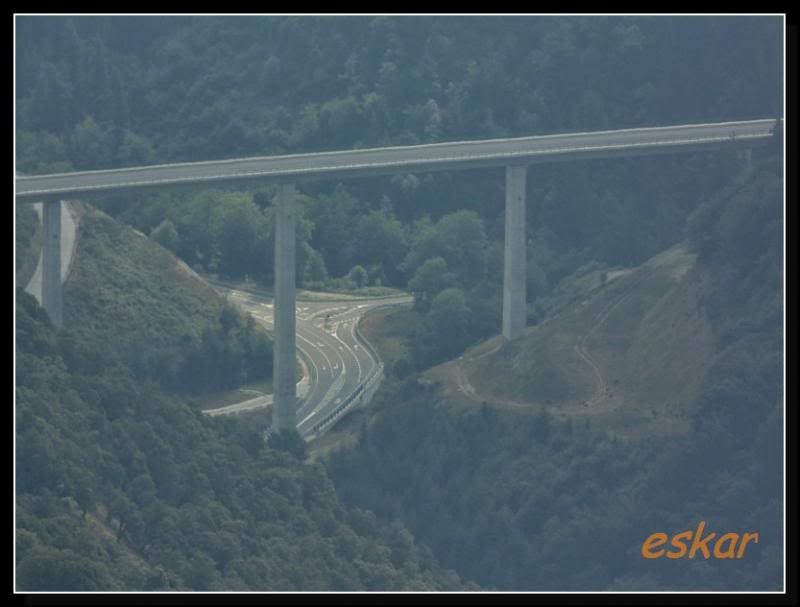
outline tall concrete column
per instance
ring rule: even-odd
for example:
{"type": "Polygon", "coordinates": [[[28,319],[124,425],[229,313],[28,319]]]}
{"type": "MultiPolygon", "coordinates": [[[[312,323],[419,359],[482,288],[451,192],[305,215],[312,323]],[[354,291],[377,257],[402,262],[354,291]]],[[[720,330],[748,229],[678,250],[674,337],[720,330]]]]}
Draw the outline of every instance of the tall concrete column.
{"type": "Polygon", "coordinates": [[[517,339],[524,334],[526,323],[526,243],[525,217],[526,197],[526,166],[506,166],[506,176],[505,195],[506,199],[505,214],[504,279],[502,333],[509,340],[517,339]]]}
{"type": "Polygon", "coordinates": [[[54,325],[61,328],[63,323],[62,312],[61,254],[61,201],[43,202],[42,209],[43,241],[42,250],[42,304],[54,325]]]}
{"type": "Polygon", "coordinates": [[[295,279],[295,216],[294,203],[296,192],[294,184],[282,184],[278,192],[276,209],[274,306],[273,409],[273,428],[279,430],[296,429],[296,384],[295,380],[296,358],[295,279]]]}

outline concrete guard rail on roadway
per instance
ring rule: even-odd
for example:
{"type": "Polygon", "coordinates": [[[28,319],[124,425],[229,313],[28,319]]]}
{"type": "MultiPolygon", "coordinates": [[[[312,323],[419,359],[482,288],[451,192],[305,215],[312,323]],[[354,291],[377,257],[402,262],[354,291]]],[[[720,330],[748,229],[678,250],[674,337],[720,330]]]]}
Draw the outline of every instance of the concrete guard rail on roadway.
{"type": "Polygon", "coordinates": [[[370,401],[383,379],[383,372],[384,366],[381,361],[373,370],[370,376],[362,383],[339,405],[321,421],[316,424],[304,434],[304,439],[309,440],[319,437],[326,431],[355,404],[366,404],[370,401]]]}
{"type": "MultiPolygon", "coordinates": [[[[351,408],[353,404],[364,405],[369,403],[382,382],[384,375],[384,365],[377,352],[369,341],[362,335],[358,321],[355,326],[356,336],[372,357],[376,364],[369,376],[332,412],[306,432],[304,437],[308,440],[319,437],[326,431],[351,408]]],[[[397,304],[388,304],[374,307],[371,311],[393,306],[397,304]]]]}

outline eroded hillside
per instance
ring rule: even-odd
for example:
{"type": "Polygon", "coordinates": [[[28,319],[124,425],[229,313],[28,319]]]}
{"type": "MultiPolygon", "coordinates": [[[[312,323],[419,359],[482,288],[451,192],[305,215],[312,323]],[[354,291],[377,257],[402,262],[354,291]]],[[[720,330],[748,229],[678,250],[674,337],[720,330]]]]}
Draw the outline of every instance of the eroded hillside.
{"type": "Polygon", "coordinates": [[[595,271],[580,278],[586,297],[566,307],[536,326],[528,327],[525,338],[509,343],[499,336],[467,351],[462,357],[431,369],[425,379],[441,383],[442,392],[449,398],[496,404],[520,410],[538,411],[542,407],[560,416],[602,416],[614,429],[627,433],[643,430],[669,433],[686,431],[687,413],[696,401],[703,378],[713,361],[715,352],[713,333],[701,302],[709,279],[683,243],[667,250],[633,270],[595,271]]]}

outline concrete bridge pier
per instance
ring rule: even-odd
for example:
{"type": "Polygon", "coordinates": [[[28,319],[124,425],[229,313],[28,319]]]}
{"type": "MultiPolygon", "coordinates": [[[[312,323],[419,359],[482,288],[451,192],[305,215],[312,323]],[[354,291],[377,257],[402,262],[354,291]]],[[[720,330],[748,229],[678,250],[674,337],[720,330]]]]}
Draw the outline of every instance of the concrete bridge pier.
{"type": "Polygon", "coordinates": [[[279,430],[296,429],[296,374],[295,263],[295,205],[296,189],[294,184],[282,184],[279,188],[276,202],[275,231],[274,325],[273,388],[274,395],[272,428],[279,430]]]}
{"type": "Polygon", "coordinates": [[[522,336],[525,330],[527,313],[526,306],[526,193],[526,165],[508,165],[506,170],[505,199],[505,232],[502,335],[510,341],[522,336]]]}
{"type": "Polygon", "coordinates": [[[42,247],[42,282],[41,286],[42,304],[54,325],[60,328],[63,326],[62,305],[61,260],[61,212],[62,203],[59,201],[43,202],[42,209],[43,242],[42,247]]]}

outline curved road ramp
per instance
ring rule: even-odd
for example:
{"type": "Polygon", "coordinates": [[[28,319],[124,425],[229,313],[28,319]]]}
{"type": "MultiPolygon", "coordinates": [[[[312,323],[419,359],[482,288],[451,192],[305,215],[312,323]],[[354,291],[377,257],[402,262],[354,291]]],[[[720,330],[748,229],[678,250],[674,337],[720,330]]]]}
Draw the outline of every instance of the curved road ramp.
{"type": "MultiPolygon", "coordinates": [[[[358,322],[367,311],[380,307],[412,304],[410,295],[378,298],[342,298],[298,301],[296,307],[297,350],[304,377],[297,383],[297,431],[308,441],[323,434],[355,406],[368,404],[383,379],[383,365],[377,353],[359,331],[358,322]]],[[[269,331],[273,332],[273,301],[270,295],[253,290],[232,288],[215,282],[214,287],[244,311],[251,314],[257,322],[269,331]]],[[[273,404],[273,394],[257,396],[232,405],[203,411],[211,416],[243,413],[265,408],[273,404]]]]}

